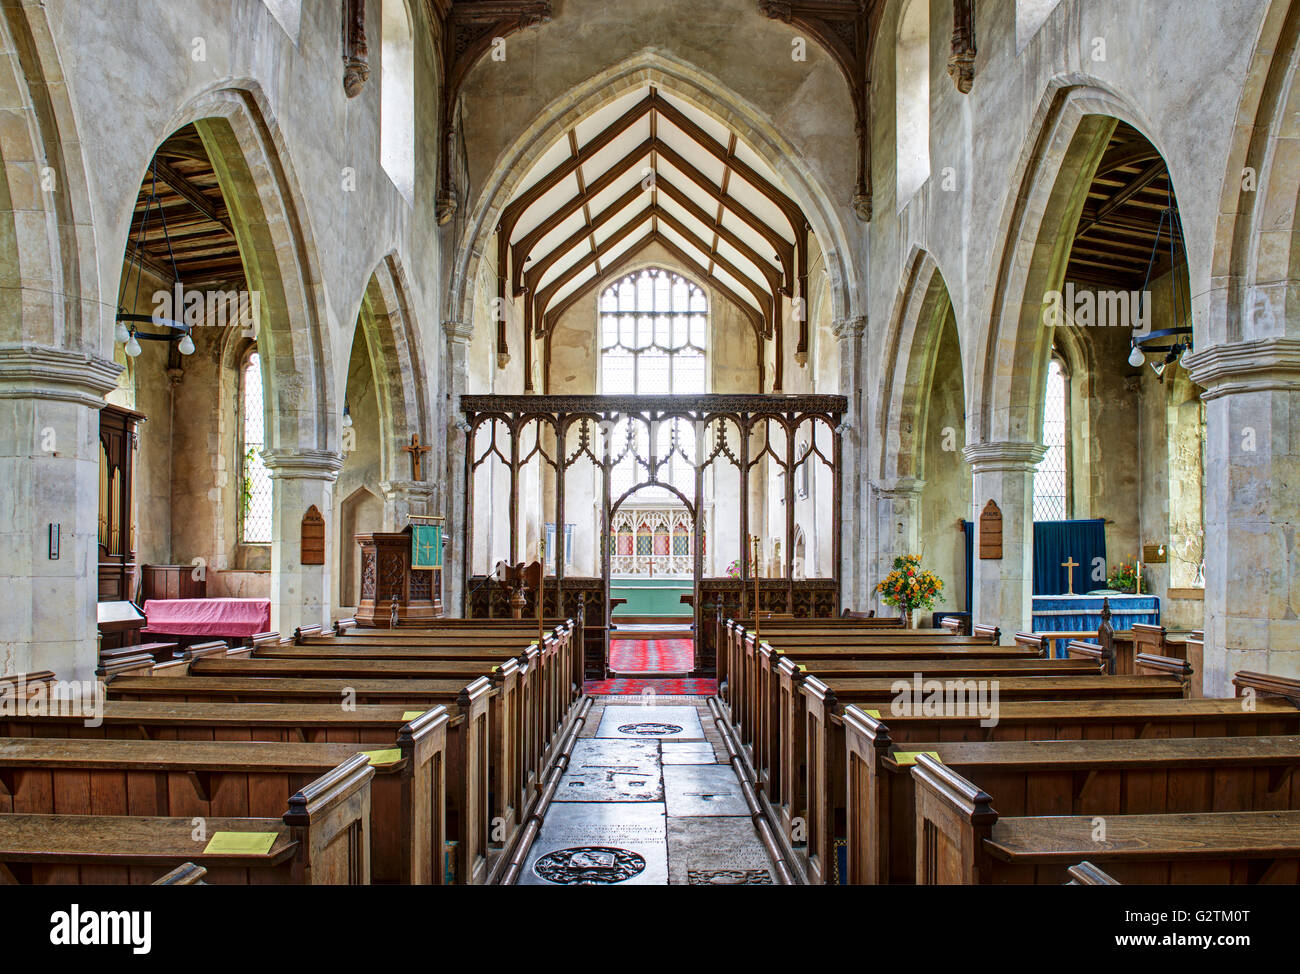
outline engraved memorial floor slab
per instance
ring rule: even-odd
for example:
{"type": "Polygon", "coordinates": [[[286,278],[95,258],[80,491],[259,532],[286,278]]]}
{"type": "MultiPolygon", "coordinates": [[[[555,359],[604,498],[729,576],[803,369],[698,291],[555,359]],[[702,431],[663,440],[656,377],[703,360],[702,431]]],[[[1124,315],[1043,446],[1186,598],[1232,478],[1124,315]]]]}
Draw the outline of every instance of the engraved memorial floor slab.
{"type": "Polygon", "coordinates": [[[717,758],[713,745],[709,742],[677,742],[670,740],[666,740],[661,743],[662,753],[662,763],[666,765],[710,765],[718,763],[717,758]]]}
{"type": "Polygon", "coordinates": [[[568,768],[553,799],[558,802],[572,802],[663,801],[662,778],[659,765],[659,744],[654,740],[614,739],[596,739],[578,740],[574,748],[568,768]]]}
{"type": "Polygon", "coordinates": [[[551,804],[520,879],[520,885],[666,885],[668,877],[665,806],[662,802],[567,802],[551,804]]]}
{"type": "Polygon", "coordinates": [[[722,817],[668,817],[668,840],[671,883],[689,885],[774,885],[774,871],[749,817],[722,817]]]}
{"type": "Polygon", "coordinates": [[[692,706],[640,706],[606,705],[596,734],[596,738],[627,738],[645,740],[704,740],[704,733],[697,709],[692,706]]]}
{"type": "Polygon", "coordinates": [[[663,770],[665,800],[669,816],[749,816],[749,810],[734,771],[727,765],[664,765],[663,770]]]}

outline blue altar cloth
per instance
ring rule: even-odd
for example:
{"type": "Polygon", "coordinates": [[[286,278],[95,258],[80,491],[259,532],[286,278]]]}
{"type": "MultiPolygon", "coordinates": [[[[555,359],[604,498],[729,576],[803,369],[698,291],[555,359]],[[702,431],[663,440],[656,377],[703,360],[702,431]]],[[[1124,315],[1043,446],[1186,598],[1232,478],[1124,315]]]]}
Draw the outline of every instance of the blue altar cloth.
{"type": "MultiPolygon", "coordinates": [[[[1160,625],[1159,597],[1149,595],[1133,595],[1111,592],[1104,595],[1037,595],[1032,598],[1033,632],[1043,632],[1096,630],[1100,625],[1103,600],[1108,598],[1112,615],[1111,626],[1116,631],[1129,629],[1134,623],[1160,625]]],[[[1066,639],[1054,640],[1054,655],[1061,658],[1064,654],[1066,639]]]]}

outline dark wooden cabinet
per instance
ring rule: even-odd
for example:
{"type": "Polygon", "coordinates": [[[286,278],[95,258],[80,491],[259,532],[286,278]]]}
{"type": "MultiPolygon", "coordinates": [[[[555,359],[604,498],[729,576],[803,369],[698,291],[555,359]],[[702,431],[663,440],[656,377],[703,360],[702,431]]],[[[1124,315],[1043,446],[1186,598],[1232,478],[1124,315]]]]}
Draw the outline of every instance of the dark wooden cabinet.
{"type": "Polygon", "coordinates": [[[199,599],[206,598],[206,578],[195,578],[195,568],[191,565],[143,565],[141,573],[141,603],[151,600],[166,599],[199,599]]]}
{"type": "Polygon", "coordinates": [[[136,565],[132,513],[133,479],[138,424],[146,419],[144,414],[107,404],[100,412],[98,531],[98,601],[124,601],[132,598],[136,565]]]}

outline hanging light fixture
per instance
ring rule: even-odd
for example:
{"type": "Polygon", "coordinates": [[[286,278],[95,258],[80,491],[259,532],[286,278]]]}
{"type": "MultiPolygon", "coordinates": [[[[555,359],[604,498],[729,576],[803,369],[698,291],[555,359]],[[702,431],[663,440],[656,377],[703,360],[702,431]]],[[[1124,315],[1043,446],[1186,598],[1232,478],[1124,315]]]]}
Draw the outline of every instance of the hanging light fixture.
{"type": "MultiPolygon", "coordinates": [[[[188,356],[195,351],[190,326],[176,319],[128,312],[120,305],[115,319],[114,340],[125,345],[124,353],[133,358],[141,355],[140,339],[171,342],[179,339],[177,349],[180,354],[188,356]],[[159,332],[145,330],[145,324],[166,330],[159,332]]],[[[144,245],[151,207],[156,207],[172,269],[173,279],[180,286],[181,281],[163,209],[157,194],[157,160],[155,156],[150,168],[150,188],[132,254],[127,260],[138,265],[132,301],[132,306],[138,307],[139,290],[144,270],[144,245]]],[[[123,295],[128,284],[123,282],[123,295]]]]}
{"type": "Polygon", "coordinates": [[[1133,336],[1128,362],[1133,368],[1140,368],[1146,360],[1147,352],[1166,352],[1163,360],[1151,363],[1152,369],[1161,380],[1168,365],[1177,362],[1184,353],[1193,347],[1193,330],[1191,323],[1190,297],[1182,295],[1176,269],[1176,246],[1181,235],[1171,184],[1168,190],[1166,206],[1162,209],[1143,284],[1142,297],[1147,294],[1162,234],[1168,221],[1169,258],[1175,322],[1188,322],[1171,328],[1149,331],[1141,337],[1133,336]],[[1159,339],[1172,340],[1167,344],[1152,344],[1159,339]]]}

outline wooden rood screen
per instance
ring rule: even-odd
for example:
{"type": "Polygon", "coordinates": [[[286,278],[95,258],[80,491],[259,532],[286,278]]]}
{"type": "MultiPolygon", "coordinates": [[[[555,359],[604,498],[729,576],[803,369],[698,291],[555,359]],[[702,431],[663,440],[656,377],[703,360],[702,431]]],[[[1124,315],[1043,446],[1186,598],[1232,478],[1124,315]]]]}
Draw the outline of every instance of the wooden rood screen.
{"type": "Polygon", "coordinates": [[[684,508],[694,526],[689,537],[691,604],[681,614],[693,614],[698,638],[697,673],[712,673],[716,656],[714,615],[748,616],[757,574],[762,610],[804,617],[838,616],[841,528],[841,419],[848,405],[844,396],[792,396],[731,394],[687,396],[463,396],[460,403],[467,419],[462,565],[468,617],[508,616],[504,594],[489,579],[498,560],[513,564],[537,558],[537,545],[525,537],[528,522],[545,525],[548,609],[571,610],[570,602],[584,602],[592,634],[607,628],[613,538],[610,523],[625,502],[652,498],[684,508]],[[751,507],[767,509],[765,489],[778,493],[784,523],[751,523],[751,507]],[[763,542],[759,566],[752,565],[750,535],[763,542]],[[807,550],[809,536],[829,548],[807,550]],[[727,575],[734,562],[739,575],[727,575]]]}

